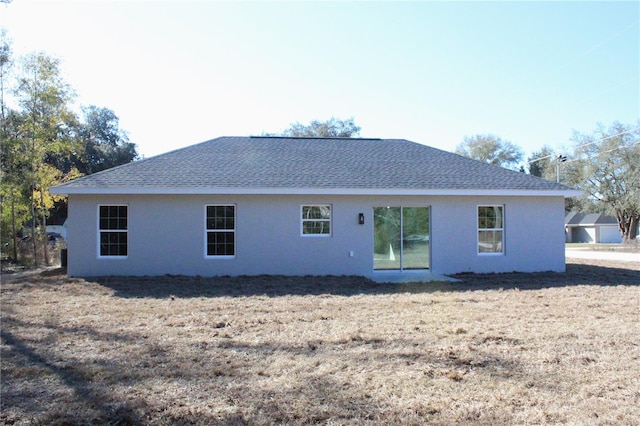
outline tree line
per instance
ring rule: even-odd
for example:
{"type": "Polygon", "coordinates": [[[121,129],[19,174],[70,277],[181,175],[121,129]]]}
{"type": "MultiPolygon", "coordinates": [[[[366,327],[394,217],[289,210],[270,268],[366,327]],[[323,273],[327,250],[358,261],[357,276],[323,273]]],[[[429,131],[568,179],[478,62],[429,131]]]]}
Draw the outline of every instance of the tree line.
{"type": "Polygon", "coordinates": [[[1,232],[3,253],[17,260],[17,238],[24,238],[32,248],[34,265],[49,262],[46,226],[50,219],[63,219],[66,215],[66,199],[49,194],[48,187],[79,177],[130,162],[138,158],[137,146],[129,140],[126,132],[120,128],[118,116],[110,109],[93,105],[77,108],[74,103],[76,95],[73,89],[62,77],[59,59],[38,51],[15,59],[5,30],[0,30],[0,169],[1,232]],[[38,246],[40,242],[43,255],[38,259],[38,246]]]}

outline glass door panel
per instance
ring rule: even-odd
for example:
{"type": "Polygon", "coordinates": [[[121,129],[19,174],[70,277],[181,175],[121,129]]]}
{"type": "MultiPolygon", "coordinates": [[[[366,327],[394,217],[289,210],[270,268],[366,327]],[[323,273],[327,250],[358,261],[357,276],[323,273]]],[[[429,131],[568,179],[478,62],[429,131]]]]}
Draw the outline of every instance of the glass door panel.
{"type": "Polygon", "coordinates": [[[429,269],[430,241],[429,231],[430,227],[429,220],[429,207],[402,207],[402,229],[403,239],[402,262],[402,269],[429,269]]]}
{"type": "Polygon", "coordinates": [[[401,267],[401,246],[400,242],[401,232],[401,207],[376,207],[373,209],[374,217],[374,270],[399,270],[401,267]]]}

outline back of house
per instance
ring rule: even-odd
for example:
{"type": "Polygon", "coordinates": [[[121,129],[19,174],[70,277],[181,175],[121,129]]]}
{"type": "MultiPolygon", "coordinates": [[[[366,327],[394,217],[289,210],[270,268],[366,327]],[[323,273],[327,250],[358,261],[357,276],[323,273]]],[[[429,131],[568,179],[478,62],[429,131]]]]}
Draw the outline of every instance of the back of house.
{"type": "Polygon", "coordinates": [[[565,271],[564,197],[578,194],[565,186],[402,139],[287,138],[281,137],[223,137],[84,177],[52,188],[52,193],[69,195],[69,215],[67,224],[68,272],[71,276],[180,274],[208,276],[273,274],[294,275],[360,275],[378,279],[392,274],[409,277],[416,273],[437,275],[462,272],[565,271]]]}

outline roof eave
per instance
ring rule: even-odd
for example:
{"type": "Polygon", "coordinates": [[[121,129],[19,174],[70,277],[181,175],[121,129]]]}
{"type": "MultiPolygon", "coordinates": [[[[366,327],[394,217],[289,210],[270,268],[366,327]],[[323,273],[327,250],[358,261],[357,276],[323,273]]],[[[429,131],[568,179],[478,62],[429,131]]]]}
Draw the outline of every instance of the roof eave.
{"type": "Polygon", "coordinates": [[[147,188],[133,187],[91,187],[77,188],[60,186],[50,188],[50,193],[58,195],[228,195],[232,194],[249,195],[387,195],[420,196],[539,196],[570,197],[582,195],[580,190],[566,189],[561,190],[553,189],[544,190],[524,189],[425,189],[399,188],[304,188],[288,187],[284,188],[276,187],[253,188],[249,187],[154,187],[147,188]]]}

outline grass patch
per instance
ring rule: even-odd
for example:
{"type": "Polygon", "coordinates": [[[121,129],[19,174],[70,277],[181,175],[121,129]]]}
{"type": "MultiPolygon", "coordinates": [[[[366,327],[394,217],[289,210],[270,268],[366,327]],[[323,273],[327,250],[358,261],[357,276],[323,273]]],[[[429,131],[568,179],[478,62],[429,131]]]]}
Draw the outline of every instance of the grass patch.
{"type": "Polygon", "coordinates": [[[640,246],[637,240],[625,244],[619,243],[566,243],[565,246],[566,249],[589,249],[593,251],[614,251],[631,252],[635,252],[640,251],[640,246]]]}
{"type": "Polygon", "coordinates": [[[192,277],[73,279],[55,271],[2,283],[2,396],[0,422],[7,424],[185,424],[346,424],[469,424],[634,424],[640,416],[640,346],[638,342],[638,319],[640,315],[640,266],[630,263],[595,263],[575,259],[566,273],[461,275],[462,284],[379,285],[359,277],[249,277],[208,279],[192,277]]]}

